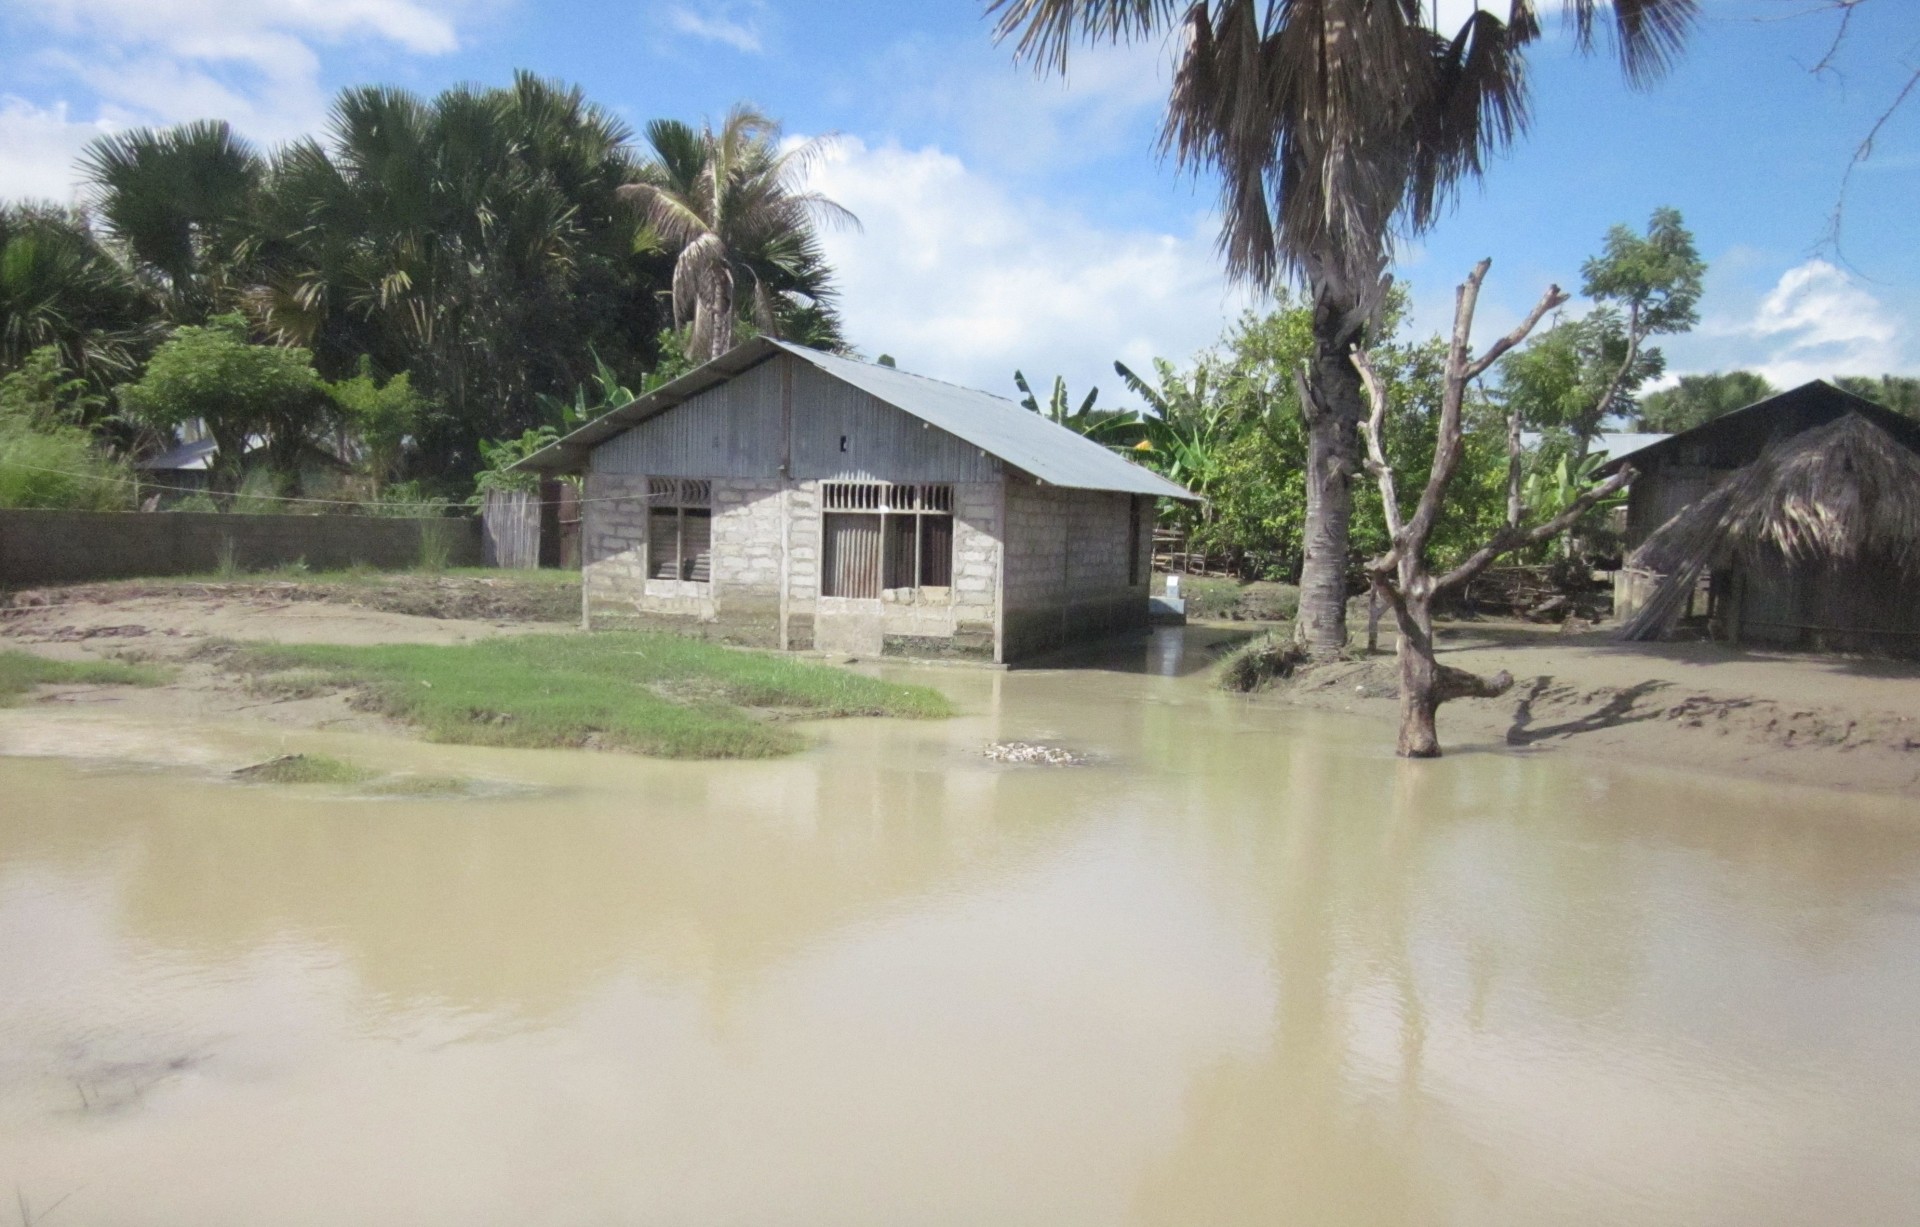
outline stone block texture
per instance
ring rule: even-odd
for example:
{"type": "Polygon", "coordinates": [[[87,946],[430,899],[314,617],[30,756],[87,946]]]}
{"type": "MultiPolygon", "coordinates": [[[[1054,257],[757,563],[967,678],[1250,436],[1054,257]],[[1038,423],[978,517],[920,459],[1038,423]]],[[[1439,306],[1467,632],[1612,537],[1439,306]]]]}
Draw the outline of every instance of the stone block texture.
{"type": "Polygon", "coordinates": [[[177,512],[107,512],[0,509],[0,589],[125,577],[213,572],[228,550],[240,569],[257,570],[303,562],[314,571],[364,565],[379,568],[408,568],[422,563],[424,537],[436,535],[452,566],[478,565],[482,557],[479,520],[445,518],[421,520],[335,515],[259,515],[177,512]]]}
{"type": "Polygon", "coordinates": [[[1153,514],[1152,501],[1116,492],[1073,490],[1009,478],[1006,487],[1006,562],[1002,636],[1002,658],[1014,660],[1059,648],[1071,642],[1147,626],[1153,514]]]}
{"type": "MultiPolygon", "coordinates": [[[[877,620],[880,650],[888,654],[1012,660],[1060,647],[1071,640],[1146,624],[1152,506],[1123,494],[1065,490],[1013,480],[954,484],[953,582],[948,588],[887,595],[859,616],[877,620]],[[1130,543],[1142,556],[1129,560],[1130,543]]],[[[707,582],[647,579],[647,477],[595,471],[587,476],[583,510],[583,573],[589,622],[597,626],[678,623],[727,641],[802,650],[842,640],[819,620],[850,614],[845,601],[821,600],[822,482],[756,478],[712,478],[712,578],[707,582]]]]}

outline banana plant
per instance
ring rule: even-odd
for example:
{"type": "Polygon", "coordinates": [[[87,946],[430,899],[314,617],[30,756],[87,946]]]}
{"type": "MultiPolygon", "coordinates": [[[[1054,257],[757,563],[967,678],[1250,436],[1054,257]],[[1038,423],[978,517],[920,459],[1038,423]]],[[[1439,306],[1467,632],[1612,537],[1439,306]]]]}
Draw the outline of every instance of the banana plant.
{"type": "Polygon", "coordinates": [[[1147,382],[1122,362],[1115,361],[1115,370],[1133,392],[1147,402],[1154,412],[1138,416],[1143,438],[1133,449],[1141,460],[1174,481],[1203,496],[1208,496],[1219,475],[1219,453],[1230,432],[1226,408],[1212,393],[1209,368],[1202,363],[1190,377],[1182,377],[1168,361],[1156,359],[1159,386],[1147,382]]]}
{"type": "Polygon", "coordinates": [[[1099,393],[1098,387],[1090,390],[1076,409],[1071,409],[1064,376],[1056,376],[1051,395],[1044,408],[1022,371],[1015,370],[1013,378],[1022,395],[1021,404],[1030,411],[1046,416],[1055,423],[1105,446],[1119,451],[1134,448],[1143,440],[1141,415],[1125,410],[1097,410],[1095,406],[1099,393]]]}
{"type": "MultiPolygon", "coordinates": [[[[1576,461],[1568,454],[1562,453],[1551,466],[1536,465],[1528,475],[1523,490],[1523,500],[1531,515],[1546,520],[1556,518],[1599,480],[1598,470],[1608,459],[1605,452],[1590,453],[1576,461]]],[[[1628,496],[1618,492],[1595,503],[1581,521],[1582,525],[1599,525],[1614,509],[1625,505],[1628,496]]],[[[1559,539],[1559,547],[1564,555],[1571,555],[1574,529],[1559,539]]]]}
{"type": "Polygon", "coordinates": [[[589,348],[596,368],[590,380],[577,385],[571,401],[549,394],[537,394],[536,398],[545,419],[568,431],[589,421],[612,409],[624,406],[637,398],[637,394],[621,384],[618,376],[594,349],[589,348]]]}

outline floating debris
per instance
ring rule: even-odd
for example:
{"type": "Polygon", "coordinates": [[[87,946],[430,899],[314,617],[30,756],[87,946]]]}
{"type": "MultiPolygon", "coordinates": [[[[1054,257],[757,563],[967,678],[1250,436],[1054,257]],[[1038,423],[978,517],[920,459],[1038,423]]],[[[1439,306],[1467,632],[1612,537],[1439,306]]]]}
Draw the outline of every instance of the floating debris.
{"type": "Polygon", "coordinates": [[[1072,752],[1062,747],[1022,742],[991,743],[984,750],[985,757],[995,761],[1013,763],[1063,766],[1082,765],[1088,761],[1086,757],[1072,752]]]}

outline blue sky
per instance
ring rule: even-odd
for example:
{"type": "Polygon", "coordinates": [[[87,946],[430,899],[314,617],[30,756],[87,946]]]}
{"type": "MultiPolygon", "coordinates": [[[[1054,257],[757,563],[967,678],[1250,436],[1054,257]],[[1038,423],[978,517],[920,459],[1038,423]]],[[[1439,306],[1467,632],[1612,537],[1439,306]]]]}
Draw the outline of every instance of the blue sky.
{"type": "MultiPolygon", "coordinates": [[[[0,0],[0,195],[70,196],[72,156],[99,131],[217,115],[265,145],[320,128],[333,90],[375,80],[430,93],[458,81],[504,82],[516,67],[576,82],[627,119],[717,116],[736,100],[752,100],[799,134],[840,133],[820,184],[862,216],[864,231],[830,236],[853,338],[867,355],[891,351],[904,367],[1006,393],[1013,367],[1118,394],[1111,360],[1185,359],[1253,299],[1224,281],[1213,251],[1212,184],[1181,176],[1153,155],[1171,50],[1162,44],[1082,52],[1068,82],[1037,78],[996,47],[977,1],[585,0],[0,0]]],[[[1837,371],[1920,373],[1920,96],[1883,129],[1872,159],[1853,176],[1840,248],[1823,242],[1851,153],[1920,60],[1920,2],[1867,0],[1830,73],[1812,74],[1838,24],[1820,0],[1704,0],[1705,19],[1680,70],[1651,92],[1629,93],[1606,57],[1576,58],[1555,22],[1533,58],[1533,132],[1432,232],[1407,245],[1399,272],[1413,285],[1417,328],[1444,327],[1454,283],[1481,255],[1495,258],[1480,335],[1510,324],[1551,280],[1577,288],[1579,265],[1613,222],[1641,223],[1656,205],[1680,207],[1712,266],[1700,329],[1666,345],[1675,372],[1752,365],[1785,382],[1837,371]]]]}

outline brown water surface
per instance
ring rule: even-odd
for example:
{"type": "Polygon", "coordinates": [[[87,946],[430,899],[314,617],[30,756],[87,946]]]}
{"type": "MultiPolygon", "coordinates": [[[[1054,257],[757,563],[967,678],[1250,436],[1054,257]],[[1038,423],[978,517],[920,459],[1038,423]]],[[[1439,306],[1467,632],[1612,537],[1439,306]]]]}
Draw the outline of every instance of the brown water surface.
{"type": "Polygon", "coordinates": [[[51,1225],[744,1224],[1892,1224],[1920,1220],[1920,823],[1899,804],[1462,746],[1440,763],[1397,763],[1381,725],[1217,695],[1168,633],[1084,670],[922,672],[968,713],[948,723],[830,723],[813,752],[766,764],[682,764],[582,753],[496,751],[228,727],[141,730],[88,712],[0,712],[0,752],[108,748],[118,760],[0,757],[0,1179],[51,1225]],[[463,774],[525,786],[482,798],[396,800],[226,782],[220,768],[285,749],[324,751],[377,767],[463,774]],[[1054,741],[1097,756],[1084,768],[1008,767],[980,755],[989,740],[1054,741]]]}

